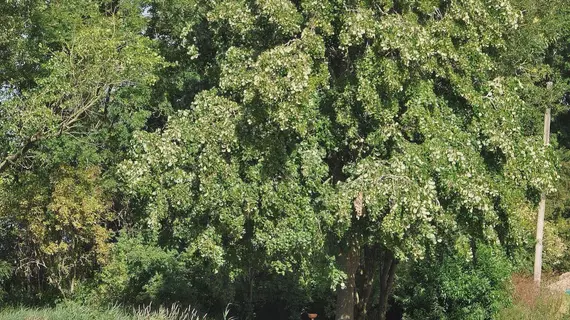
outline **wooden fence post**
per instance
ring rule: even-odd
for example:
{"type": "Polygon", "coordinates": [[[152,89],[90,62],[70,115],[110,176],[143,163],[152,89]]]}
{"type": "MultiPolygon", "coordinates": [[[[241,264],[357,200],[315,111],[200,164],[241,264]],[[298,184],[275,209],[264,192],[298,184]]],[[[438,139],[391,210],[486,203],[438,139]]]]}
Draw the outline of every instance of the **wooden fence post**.
{"type": "MultiPolygon", "coordinates": [[[[539,287],[541,282],[542,260],[543,242],[544,217],[545,213],[546,199],[546,195],[544,191],[541,195],[541,198],[538,211],[537,223],[536,236],[535,255],[534,268],[534,282],[537,287],[539,287]]],[[[550,129],[551,115],[551,109],[549,105],[545,110],[544,121],[544,133],[543,138],[545,147],[549,146],[550,129]]],[[[548,81],[547,85],[547,89],[551,91],[553,83],[548,81]]]]}

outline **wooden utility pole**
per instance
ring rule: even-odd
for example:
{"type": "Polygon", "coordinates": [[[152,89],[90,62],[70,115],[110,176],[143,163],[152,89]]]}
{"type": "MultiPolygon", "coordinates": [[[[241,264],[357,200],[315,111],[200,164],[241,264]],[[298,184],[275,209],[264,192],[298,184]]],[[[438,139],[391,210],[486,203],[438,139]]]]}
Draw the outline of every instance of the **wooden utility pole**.
{"type": "MultiPolygon", "coordinates": [[[[534,282],[536,286],[540,286],[541,279],[542,263],[543,238],[544,220],[546,200],[546,195],[544,191],[541,196],[538,213],[537,221],[536,240],[535,251],[534,274],[534,282]]],[[[544,133],[543,138],[545,148],[549,145],[550,130],[551,114],[551,109],[549,105],[545,110],[544,121],[544,133]]],[[[547,89],[551,91],[553,83],[548,81],[547,85],[547,89]]]]}

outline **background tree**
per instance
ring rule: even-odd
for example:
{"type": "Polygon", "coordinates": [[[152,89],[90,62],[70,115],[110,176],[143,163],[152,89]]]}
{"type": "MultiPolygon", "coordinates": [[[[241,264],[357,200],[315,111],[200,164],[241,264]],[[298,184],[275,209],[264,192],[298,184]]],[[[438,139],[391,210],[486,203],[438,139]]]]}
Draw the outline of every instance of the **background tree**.
{"type": "Polygon", "coordinates": [[[98,1],[19,2],[10,1],[2,5],[3,32],[3,70],[0,74],[2,86],[0,105],[0,219],[2,243],[2,259],[10,265],[14,276],[8,285],[13,299],[34,300],[49,297],[53,293],[66,296],[73,291],[78,280],[91,276],[104,261],[109,246],[108,242],[119,219],[119,196],[114,189],[114,166],[129,142],[130,132],[143,126],[151,112],[148,107],[149,88],[157,79],[154,73],[163,61],[153,49],[153,42],[139,33],[145,22],[137,6],[131,7],[123,6],[120,14],[106,10],[105,4],[98,1]]]}

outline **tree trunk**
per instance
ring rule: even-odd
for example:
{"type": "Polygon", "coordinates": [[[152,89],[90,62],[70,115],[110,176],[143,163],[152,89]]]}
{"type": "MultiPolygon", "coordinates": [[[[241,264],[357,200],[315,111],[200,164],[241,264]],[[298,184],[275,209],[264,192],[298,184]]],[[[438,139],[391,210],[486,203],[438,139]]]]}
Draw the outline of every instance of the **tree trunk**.
{"type": "Polygon", "coordinates": [[[356,306],[355,317],[358,320],[365,320],[369,318],[369,312],[370,300],[377,276],[378,268],[378,247],[365,247],[363,252],[364,256],[362,260],[363,263],[356,277],[356,281],[358,297],[356,306]]]}
{"type": "Polygon", "coordinates": [[[360,263],[360,255],[358,246],[356,241],[352,241],[346,251],[341,253],[337,258],[338,263],[342,271],[346,273],[347,277],[344,283],[344,287],[339,287],[337,290],[337,299],[335,317],[336,320],[355,320],[354,316],[356,296],[356,289],[355,276],[360,263]]]}
{"type": "Polygon", "coordinates": [[[382,264],[380,270],[380,299],[378,308],[379,310],[379,320],[386,320],[386,314],[388,310],[388,299],[391,293],[394,281],[395,273],[398,262],[395,258],[392,252],[385,250],[383,253],[383,259],[382,264]]]}
{"type": "Polygon", "coordinates": [[[472,260],[474,268],[478,263],[477,252],[477,244],[476,239],[472,236],[470,240],[471,253],[472,253],[473,260],[472,260]]]}

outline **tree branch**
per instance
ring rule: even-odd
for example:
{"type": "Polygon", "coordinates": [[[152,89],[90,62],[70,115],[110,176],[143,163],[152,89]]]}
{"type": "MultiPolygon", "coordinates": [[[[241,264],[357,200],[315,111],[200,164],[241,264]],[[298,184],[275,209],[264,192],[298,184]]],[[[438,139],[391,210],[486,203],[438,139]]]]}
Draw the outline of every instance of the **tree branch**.
{"type": "Polygon", "coordinates": [[[19,159],[32,147],[34,143],[42,138],[45,130],[41,130],[26,140],[23,146],[16,152],[8,155],[4,159],[0,164],[0,173],[5,172],[10,166],[12,164],[19,159]]]}

